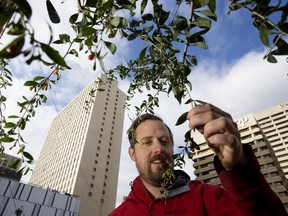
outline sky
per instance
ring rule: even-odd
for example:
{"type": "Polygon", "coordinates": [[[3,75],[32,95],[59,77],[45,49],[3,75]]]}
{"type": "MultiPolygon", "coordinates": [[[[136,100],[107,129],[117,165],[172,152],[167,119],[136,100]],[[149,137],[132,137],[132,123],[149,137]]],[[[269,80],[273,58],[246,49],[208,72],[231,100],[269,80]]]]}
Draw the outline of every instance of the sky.
{"type": "MultiPolygon", "coordinates": [[[[249,113],[256,112],[284,102],[288,100],[288,74],[286,57],[278,57],[278,63],[272,65],[262,58],[268,50],[261,43],[257,31],[253,26],[250,14],[245,11],[238,11],[227,15],[228,10],[226,1],[217,1],[218,21],[213,23],[212,29],[207,36],[206,41],[209,47],[207,51],[191,50],[190,52],[197,52],[198,60],[198,66],[193,68],[189,78],[193,86],[191,94],[193,99],[197,99],[211,103],[231,114],[234,120],[249,113]]],[[[48,102],[37,109],[36,117],[31,120],[23,134],[24,138],[27,142],[27,150],[37,159],[53,118],[82,90],[99,75],[100,70],[92,71],[92,62],[87,59],[87,55],[82,55],[78,58],[69,58],[68,63],[72,68],[72,70],[62,72],[60,82],[47,92],[48,102]]],[[[35,30],[36,37],[44,42],[48,41],[49,29],[46,24],[51,24],[55,36],[61,33],[73,33],[67,21],[72,13],[76,12],[75,0],[67,0],[62,3],[58,0],[51,0],[61,19],[60,24],[52,24],[49,20],[46,9],[45,0],[29,0],[33,9],[33,14],[31,23],[35,30]]],[[[36,64],[26,65],[22,58],[17,58],[10,62],[10,70],[13,74],[13,87],[2,93],[7,96],[7,108],[3,114],[16,113],[20,111],[15,102],[20,100],[22,95],[31,95],[30,91],[22,85],[26,80],[31,79],[36,75],[48,75],[51,71],[43,66],[36,64]]],[[[176,127],[175,124],[179,116],[190,109],[189,105],[179,105],[172,95],[160,95],[160,107],[155,110],[171,128],[175,139],[176,150],[178,145],[183,145],[183,137],[188,128],[188,123],[176,127]]],[[[117,197],[117,206],[122,200],[124,195],[128,195],[130,188],[129,184],[138,174],[134,164],[128,157],[128,140],[126,136],[126,131],[130,124],[129,116],[133,116],[134,110],[126,110],[123,135],[117,197]]],[[[125,63],[136,51],[130,43],[116,39],[116,43],[119,51],[114,55],[108,55],[105,59],[106,68],[111,68],[121,63],[125,63]]],[[[184,169],[194,179],[192,161],[187,161],[184,169]]],[[[145,93],[139,94],[130,102],[136,106],[145,97],[145,93]]],[[[118,82],[120,89],[126,92],[129,80],[118,82]]],[[[4,44],[10,39],[5,34],[0,42],[4,44]]],[[[24,182],[29,180],[29,175],[22,178],[24,182]]],[[[185,8],[180,9],[185,13],[185,8]]]]}

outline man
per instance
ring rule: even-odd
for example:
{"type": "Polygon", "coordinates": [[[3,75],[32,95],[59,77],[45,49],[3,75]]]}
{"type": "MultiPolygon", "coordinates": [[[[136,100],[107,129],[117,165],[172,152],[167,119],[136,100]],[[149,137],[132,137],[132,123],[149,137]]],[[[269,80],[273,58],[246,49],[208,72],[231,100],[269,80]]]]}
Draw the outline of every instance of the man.
{"type": "Polygon", "coordinates": [[[191,109],[187,116],[190,129],[196,129],[202,133],[206,140],[209,147],[215,152],[214,165],[224,188],[202,183],[198,181],[191,181],[188,175],[184,172],[179,170],[175,170],[176,179],[167,189],[168,194],[161,194],[161,186],[162,176],[165,171],[162,166],[167,160],[171,162],[173,151],[173,137],[169,128],[159,117],[149,114],[145,114],[136,119],[130,127],[128,136],[130,143],[129,154],[131,158],[135,163],[139,172],[139,176],[133,182],[132,190],[126,200],[109,215],[112,216],[160,216],[164,215],[191,216],[212,216],[216,215],[223,216],[227,215],[240,216],[259,216],[281,216],[288,215],[283,205],[278,197],[271,189],[261,173],[258,162],[253,153],[251,146],[247,145],[241,144],[240,137],[237,126],[233,121],[230,115],[210,104],[206,104],[201,106],[197,106],[191,109]]]}

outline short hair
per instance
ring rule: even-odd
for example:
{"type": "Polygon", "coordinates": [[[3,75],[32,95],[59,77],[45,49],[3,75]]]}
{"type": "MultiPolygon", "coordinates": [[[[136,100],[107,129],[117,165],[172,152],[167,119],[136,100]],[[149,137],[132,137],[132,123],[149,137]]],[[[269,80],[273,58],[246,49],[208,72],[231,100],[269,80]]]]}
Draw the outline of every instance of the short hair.
{"type": "Polygon", "coordinates": [[[168,130],[170,138],[172,142],[172,145],[174,145],[173,136],[172,132],[170,129],[164,122],[161,118],[155,115],[147,113],[146,113],[137,117],[132,123],[127,132],[129,141],[130,142],[130,146],[133,150],[137,141],[135,135],[136,137],[136,130],[139,125],[143,122],[147,120],[151,120],[160,121],[165,124],[165,125],[168,130]]]}

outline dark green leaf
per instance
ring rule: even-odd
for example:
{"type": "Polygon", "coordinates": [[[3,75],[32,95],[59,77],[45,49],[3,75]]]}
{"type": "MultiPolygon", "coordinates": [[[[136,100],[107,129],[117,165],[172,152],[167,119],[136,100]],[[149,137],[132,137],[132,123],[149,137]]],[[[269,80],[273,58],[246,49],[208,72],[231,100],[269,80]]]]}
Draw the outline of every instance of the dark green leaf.
{"type": "Polygon", "coordinates": [[[77,21],[79,14],[77,13],[72,15],[71,15],[69,19],[69,21],[72,25],[73,24],[77,21]]]}
{"type": "Polygon", "coordinates": [[[193,46],[196,46],[203,49],[208,49],[208,47],[206,43],[202,42],[196,42],[198,43],[194,43],[193,46]]]}
{"type": "Polygon", "coordinates": [[[8,168],[13,169],[15,169],[17,167],[21,160],[20,159],[16,159],[14,160],[10,163],[8,164],[8,168]]]}
{"type": "Polygon", "coordinates": [[[142,17],[141,17],[143,21],[148,21],[153,20],[153,15],[149,13],[142,15],[142,17]]]}
{"type": "Polygon", "coordinates": [[[29,153],[25,151],[23,152],[23,156],[29,160],[32,160],[30,161],[34,160],[33,156],[29,153]]]}
{"type": "Polygon", "coordinates": [[[2,138],[1,137],[0,142],[8,142],[9,143],[14,141],[15,139],[11,137],[6,136],[2,138]]]}
{"type": "Polygon", "coordinates": [[[6,122],[4,128],[12,128],[16,126],[16,124],[12,122],[6,122]]]}
{"type": "Polygon", "coordinates": [[[12,0],[18,5],[18,9],[23,13],[24,13],[27,18],[30,19],[30,18],[32,14],[32,10],[30,4],[26,1],[28,0],[12,0]]]}
{"type": "Polygon", "coordinates": [[[0,58],[13,58],[19,55],[20,54],[25,41],[25,36],[23,35],[21,35],[15,39],[0,51],[0,58]]]}
{"type": "Polygon", "coordinates": [[[38,85],[38,83],[34,81],[26,81],[24,84],[24,86],[32,86],[33,87],[38,85]]]}
{"type": "Polygon", "coordinates": [[[81,29],[81,36],[85,37],[88,36],[95,34],[97,30],[91,27],[83,26],[81,29]]]}
{"type": "Polygon", "coordinates": [[[141,8],[140,12],[142,15],[147,5],[148,1],[149,0],[142,0],[141,4],[141,8]]]}
{"type": "Polygon", "coordinates": [[[217,15],[211,11],[209,10],[203,10],[199,11],[199,12],[206,16],[215,21],[217,21],[217,15]]]}
{"type": "Polygon", "coordinates": [[[117,47],[116,48],[115,44],[112,43],[107,41],[104,41],[105,46],[109,49],[112,54],[115,54],[117,47]]]}
{"type": "Polygon", "coordinates": [[[267,36],[271,33],[270,32],[264,24],[262,25],[260,25],[259,30],[260,38],[262,42],[265,46],[270,47],[269,37],[267,36]]]}
{"type": "Polygon", "coordinates": [[[70,68],[66,63],[64,59],[60,56],[59,52],[48,45],[43,43],[40,43],[42,49],[49,58],[54,61],[55,64],[59,64],[59,65],[64,67],[66,68],[70,68]]]}
{"type": "Polygon", "coordinates": [[[182,114],[178,119],[175,125],[177,126],[182,124],[187,120],[187,116],[188,112],[186,112],[182,114]]]}

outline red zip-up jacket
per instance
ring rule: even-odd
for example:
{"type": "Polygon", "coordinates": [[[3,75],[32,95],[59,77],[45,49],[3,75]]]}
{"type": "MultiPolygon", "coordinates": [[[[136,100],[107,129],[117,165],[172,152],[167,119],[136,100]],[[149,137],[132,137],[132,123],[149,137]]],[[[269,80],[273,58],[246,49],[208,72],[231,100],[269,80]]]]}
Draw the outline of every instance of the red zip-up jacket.
{"type": "Polygon", "coordinates": [[[207,184],[204,184],[199,181],[191,181],[188,175],[184,172],[179,170],[175,172],[177,178],[174,184],[168,190],[168,195],[153,200],[144,186],[140,175],[134,180],[131,192],[124,202],[117,208],[108,215],[111,216],[200,216],[286,216],[288,215],[281,201],[270,187],[261,173],[259,165],[250,145],[243,145],[244,151],[249,161],[247,165],[239,170],[227,171],[222,167],[218,158],[214,157],[214,165],[224,188],[207,184]]]}

